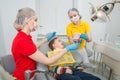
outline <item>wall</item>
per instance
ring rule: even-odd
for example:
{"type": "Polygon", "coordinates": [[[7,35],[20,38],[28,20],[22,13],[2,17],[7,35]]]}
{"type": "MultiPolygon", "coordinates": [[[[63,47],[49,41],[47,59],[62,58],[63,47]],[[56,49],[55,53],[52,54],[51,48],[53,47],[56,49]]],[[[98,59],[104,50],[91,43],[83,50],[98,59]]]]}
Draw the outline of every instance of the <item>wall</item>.
{"type": "Polygon", "coordinates": [[[0,24],[1,24],[0,27],[3,32],[0,32],[1,34],[0,35],[0,43],[3,43],[1,44],[0,45],[4,44],[5,48],[4,47],[2,48],[0,46],[0,52],[1,50],[1,49],[5,50],[1,52],[4,52],[3,56],[4,55],[12,53],[11,52],[11,44],[14,37],[16,33],[16,31],[13,27],[13,23],[15,19],[18,9],[25,7],[30,7],[34,9],[35,9],[35,0],[11,0],[13,1],[9,0],[1,0],[0,3],[0,13],[1,11],[0,18],[1,16],[0,21],[1,19],[0,24]],[[1,39],[2,37],[3,39],[2,41],[1,39]]]}
{"type": "MultiPolygon", "coordinates": [[[[110,16],[110,21],[106,23],[106,32],[109,33],[109,40],[113,42],[114,42],[118,39],[117,36],[118,35],[120,35],[120,4],[118,5],[119,4],[115,4],[115,6],[112,12],[110,13],[109,18],[110,16]]],[[[119,43],[120,41],[120,36],[119,38],[119,43]]]]}
{"type": "MultiPolygon", "coordinates": [[[[4,41],[4,37],[3,30],[1,22],[1,15],[0,18],[0,56],[3,56],[4,52],[5,54],[5,49],[4,45],[5,45],[4,41]]],[[[0,13],[1,13],[1,12],[0,11],[0,13]]]]}
{"type": "Polygon", "coordinates": [[[69,8],[73,7],[73,1],[75,0],[38,0],[40,1],[36,0],[38,1],[37,6],[38,16],[39,14],[40,25],[45,26],[40,28],[38,33],[43,34],[47,34],[49,32],[56,31],[58,35],[59,34],[66,34],[66,26],[70,21],[68,17],[67,12],[69,8]]]}

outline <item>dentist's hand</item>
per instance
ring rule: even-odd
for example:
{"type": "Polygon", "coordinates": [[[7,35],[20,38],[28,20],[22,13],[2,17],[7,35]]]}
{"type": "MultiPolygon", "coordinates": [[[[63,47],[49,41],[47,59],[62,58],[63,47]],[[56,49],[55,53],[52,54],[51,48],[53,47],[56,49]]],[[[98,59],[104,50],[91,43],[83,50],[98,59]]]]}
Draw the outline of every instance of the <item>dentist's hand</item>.
{"type": "Polygon", "coordinates": [[[52,32],[47,35],[46,36],[47,40],[50,41],[55,35],[56,37],[56,32],[52,32]]]}
{"type": "Polygon", "coordinates": [[[88,35],[84,34],[81,34],[80,37],[81,38],[86,39],[84,40],[88,41],[88,35]]]}
{"type": "Polygon", "coordinates": [[[73,50],[77,50],[79,45],[82,43],[80,42],[78,43],[74,43],[67,46],[66,47],[67,52],[68,51],[73,50]]]}

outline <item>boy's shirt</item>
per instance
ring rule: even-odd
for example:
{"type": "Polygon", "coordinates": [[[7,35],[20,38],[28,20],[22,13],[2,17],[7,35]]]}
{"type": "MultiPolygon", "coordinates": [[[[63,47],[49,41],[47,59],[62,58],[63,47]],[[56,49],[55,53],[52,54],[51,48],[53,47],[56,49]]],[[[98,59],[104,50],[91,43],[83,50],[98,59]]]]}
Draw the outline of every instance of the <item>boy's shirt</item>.
{"type": "MultiPolygon", "coordinates": [[[[49,69],[52,69],[52,67],[57,66],[61,66],[74,65],[76,62],[71,53],[72,52],[67,52],[62,56],[64,57],[61,57],[58,61],[51,65],[49,65],[49,69]]],[[[56,50],[48,52],[48,57],[51,57],[57,54],[59,54],[59,52],[63,49],[56,49],[56,50]]]]}

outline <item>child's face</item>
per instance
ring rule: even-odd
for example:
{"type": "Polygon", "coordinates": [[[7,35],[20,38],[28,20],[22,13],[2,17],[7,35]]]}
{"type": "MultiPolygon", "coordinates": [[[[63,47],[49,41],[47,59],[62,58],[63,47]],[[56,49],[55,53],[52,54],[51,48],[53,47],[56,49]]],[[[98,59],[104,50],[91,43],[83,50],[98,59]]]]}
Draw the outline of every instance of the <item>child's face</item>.
{"type": "Polygon", "coordinates": [[[57,40],[56,38],[53,44],[54,49],[58,48],[63,49],[64,47],[63,41],[61,41],[61,40],[57,38],[57,40]]]}

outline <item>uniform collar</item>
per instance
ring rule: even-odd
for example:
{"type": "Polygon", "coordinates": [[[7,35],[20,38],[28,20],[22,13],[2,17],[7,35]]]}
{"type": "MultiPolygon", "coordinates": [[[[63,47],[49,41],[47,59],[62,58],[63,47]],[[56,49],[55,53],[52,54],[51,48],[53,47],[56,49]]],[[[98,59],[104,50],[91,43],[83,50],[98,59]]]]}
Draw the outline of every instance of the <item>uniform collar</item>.
{"type": "MultiPolygon", "coordinates": [[[[82,20],[78,21],[80,22],[80,25],[77,26],[82,26],[83,24],[82,25],[82,20]]],[[[71,27],[76,28],[76,26],[72,23],[70,23],[74,26],[71,27]]]]}
{"type": "Polygon", "coordinates": [[[22,31],[19,31],[19,32],[23,37],[28,38],[32,38],[32,36],[30,35],[28,35],[22,31]]]}

